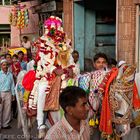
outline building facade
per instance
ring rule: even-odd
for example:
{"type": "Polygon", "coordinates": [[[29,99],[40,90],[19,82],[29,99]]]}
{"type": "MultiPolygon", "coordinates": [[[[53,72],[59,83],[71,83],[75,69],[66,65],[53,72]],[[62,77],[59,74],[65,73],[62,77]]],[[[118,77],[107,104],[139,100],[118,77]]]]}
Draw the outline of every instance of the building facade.
{"type": "Polygon", "coordinates": [[[39,18],[39,26],[40,24],[39,29],[39,35],[41,36],[44,32],[44,22],[48,17],[53,16],[57,16],[61,18],[63,21],[63,0],[41,0],[43,1],[38,0],[38,5],[33,6],[32,8],[34,12],[34,13],[38,14],[39,18]]]}
{"type": "Polygon", "coordinates": [[[69,36],[74,40],[73,46],[80,52],[82,60],[81,62],[82,66],[81,66],[84,70],[84,59],[82,58],[88,57],[92,59],[95,53],[100,52],[104,52],[111,57],[115,57],[118,61],[120,60],[124,60],[132,64],[136,64],[139,72],[140,68],[140,42],[139,44],[140,36],[140,23],[139,19],[140,11],[140,0],[116,0],[115,2],[111,1],[102,0],[96,1],[96,0],[87,2],[82,0],[64,0],[64,23],[65,31],[72,35],[69,36]],[[73,28],[69,28],[71,23],[72,27],[73,28]]]}
{"type": "MultiPolygon", "coordinates": [[[[37,1],[33,1],[21,2],[20,5],[25,5],[25,8],[27,8],[29,12],[29,23],[27,27],[25,27],[20,31],[17,27],[13,26],[10,25],[9,19],[9,15],[12,10],[14,6],[12,5],[10,0],[9,1],[9,3],[5,3],[4,4],[4,0],[3,0],[0,6],[0,38],[0,47],[2,47],[6,45],[7,48],[7,46],[9,47],[20,46],[21,44],[21,40],[24,35],[28,36],[31,41],[35,40],[35,38],[37,38],[39,33],[38,16],[38,14],[33,14],[31,8],[33,6],[37,4],[38,3],[37,1]]],[[[7,2],[7,0],[5,1],[7,2]]]]}
{"type": "Polygon", "coordinates": [[[70,1],[72,0],[67,0],[62,2],[64,2],[64,29],[69,30],[65,32],[71,33],[70,32],[71,29],[72,34],[71,36],[73,41],[73,45],[75,49],[79,51],[80,56],[81,60],[80,58],[81,69],[84,70],[84,60],[88,59],[92,60],[94,55],[99,52],[103,52],[107,54],[107,55],[111,57],[115,57],[115,49],[116,43],[115,39],[116,33],[116,4],[114,1],[110,0],[107,1],[103,0],[93,0],[95,1],[90,0],[88,1],[78,0],[70,1]],[[70,23],[72,26],[72,28],[70,28],[70,23]],[[67,10],[72,10],[71,12],[67,10]],[[72,15],[72,17],[69,16],[72,15]]]}

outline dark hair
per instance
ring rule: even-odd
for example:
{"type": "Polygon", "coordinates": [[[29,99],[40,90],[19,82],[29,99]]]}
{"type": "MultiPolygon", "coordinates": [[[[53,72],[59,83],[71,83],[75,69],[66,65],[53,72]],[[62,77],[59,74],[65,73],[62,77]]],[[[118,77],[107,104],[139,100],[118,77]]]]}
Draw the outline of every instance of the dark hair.
{"type": "Polygon", "coordinates": [[[1,54],[0,57],[4,57],[5,59],[5,54],[1,54]]]}
{"type": "Polygon", "coordinates": [[[104,58],[107,62],[108,64],[108,56],[107,58],[106,54],[102,53],[98,53],[94,56],[93,61],[95,62],[100,58],[104,58]]]}
{"type": "Polygon", "coordinates": [[[93,64],[92,59],[88,58],[84,58],[84,72],[89,72],[93,71],[93,64]]]}
{"type": "Polygon", "coordinates": [[[14,57],[18,59],[18,56],[19,55],[15,54],[11,57],[14,57]]]}
{"type": "Polygon", "coordinates": [[[23,51],[19,51],[18,54],[19,56],[19,54],[23,54],[24,55],[23,51]]]}
{"type": "Polygon", "coordinates": [[[23,36],[23,40],[24,39],[28,40],[28,37],[27,36],[23,36]]]}
{"type": "Polygon", "coordinates": [[[87,97],[87,95],[85,91],[79,87],[73,86],[68,86],[70,87],[65,87],[67,88],[63,89],[62,93],[61,93],[59,98],[59,102],[64,111],[66,112],[66,108],[67,106],[71,106],[74,107],[78,101],[78,99],[83,97],[87,97]]]}
{"type": "Polygon", "coordinates": [[[4,55],[6,56],[4,57],[9,56],[11,57],[11,54],[8,53],[4,55]]]}
{"type": "Polygon", "coordinates": [[[79,52],[76,50],[75,49],[72,53],[72,54],[76,54],[75,53],[79,55],[79,52]]]}
{"type": "Polygon", "coordinates": [[[117,65],[117,61],[113,58],[109,58],[108,62],[110,66],[111,65],[115,65],[116,66],[117,65]]]}

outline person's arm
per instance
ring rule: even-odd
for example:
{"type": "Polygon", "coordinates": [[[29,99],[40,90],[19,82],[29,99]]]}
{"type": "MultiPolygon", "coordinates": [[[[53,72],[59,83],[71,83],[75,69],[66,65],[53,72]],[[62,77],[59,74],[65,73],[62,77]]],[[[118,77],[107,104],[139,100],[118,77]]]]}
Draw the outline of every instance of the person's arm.
{"type": "Polygon", "coordinates": [[[53,74],[54,72],[57,76],[61,76],[64,72],[62,68],[61,67],[57,67],[53,70],[53,74]]]}

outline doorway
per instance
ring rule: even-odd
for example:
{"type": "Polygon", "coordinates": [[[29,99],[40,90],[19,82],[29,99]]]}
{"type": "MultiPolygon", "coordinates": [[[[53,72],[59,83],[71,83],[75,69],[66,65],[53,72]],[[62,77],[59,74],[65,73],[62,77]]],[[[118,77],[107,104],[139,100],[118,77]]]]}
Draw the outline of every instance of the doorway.
{"type": "Polygon", "coordinates": [[[116,58],[116,1],[108,0],[109,1],[103,0],[91,0],[87,1],[82,1],[74,2],[74,45],[75,49],[79,51],[80,56],[80,60],[81,70],[84,70],[84,58],[93,60],[94,55],[99,52],[104,52],[107,56],[112,58],[116,58]]]}

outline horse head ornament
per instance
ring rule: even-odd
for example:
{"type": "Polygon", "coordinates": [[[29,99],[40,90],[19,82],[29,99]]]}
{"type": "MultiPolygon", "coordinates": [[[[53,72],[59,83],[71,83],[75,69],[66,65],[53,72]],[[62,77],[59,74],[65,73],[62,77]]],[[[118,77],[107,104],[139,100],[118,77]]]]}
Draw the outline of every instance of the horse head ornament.
{"type": "Polygon", "coordinates": [[[120,137],[121,137],[127,134],[130,130],[130,125],[131,113],[133,105],[133,91],[134,83],[136,68],[135,66],[127,64],[123,64],[118,70],[118,74],[117,76],[114,80],[110,86],[109,95],[109,101],[112,118],[113,127],[116,134],[117,135],[120,137]]]}

